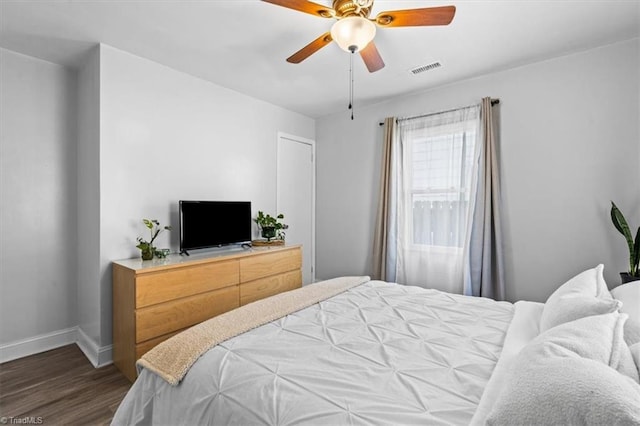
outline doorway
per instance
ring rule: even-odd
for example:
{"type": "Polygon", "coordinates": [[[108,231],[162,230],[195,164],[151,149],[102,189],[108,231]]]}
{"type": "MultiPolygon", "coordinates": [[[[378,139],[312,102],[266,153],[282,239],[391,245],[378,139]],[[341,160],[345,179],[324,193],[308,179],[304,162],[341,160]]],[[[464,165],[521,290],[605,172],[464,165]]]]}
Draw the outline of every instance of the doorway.
{"type": "Polygon", "coordinates": [[[287,244],[301,244],[303,255],[302,275],[303,285],[311,284],[315,278],[315,141],[279,132],[277,146],[277,212],[284,214],[284,221],[289,227],[286,231],[286,238],[287,244]]]}

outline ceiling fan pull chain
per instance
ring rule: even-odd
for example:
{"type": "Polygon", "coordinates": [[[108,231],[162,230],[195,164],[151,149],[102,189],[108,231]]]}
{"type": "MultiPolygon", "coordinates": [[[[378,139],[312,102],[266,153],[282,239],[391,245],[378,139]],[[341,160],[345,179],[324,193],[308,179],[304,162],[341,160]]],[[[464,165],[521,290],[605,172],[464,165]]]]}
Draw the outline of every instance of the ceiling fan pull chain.
{"type": "Polygon", "coordinates": [[[350,62],[350,78],[349,99],[349,108],[351,111],[351,120],[355,119],[354,118],[354,113],[353,115],[354,110],[353,105],[354,80],[353,73],[353,57],[355,53],[355,49],[351,49],[350,62]]]}

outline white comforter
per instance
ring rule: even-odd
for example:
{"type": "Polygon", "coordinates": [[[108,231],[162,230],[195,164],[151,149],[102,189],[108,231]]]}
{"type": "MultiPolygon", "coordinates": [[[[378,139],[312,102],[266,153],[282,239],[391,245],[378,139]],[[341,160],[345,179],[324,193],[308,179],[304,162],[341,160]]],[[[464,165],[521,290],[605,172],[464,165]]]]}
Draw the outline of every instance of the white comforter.
{"type": "MultiPolygon", "coordinates": [[[[466,425],[472,421],[481,423],[494,395],[489,391],[484,399],[483,393],[500,357],[515,308],[511,303],[463,296],[376,281],[370,281],[337,296],[231,339],[213,348],[200,358],[178,386],[172,387],[150,371],[144,369],[116,413],[112,424],[229,425],[267,424],[271,425],[308,424],[318,425],[363,424],[447,424],[466,425]]],[[[522,325],[514,324],[511,336],[522,336],[522,325]]],[[[525,318],[522,324],[538,324],[525,318]]],[[[495,383],[488,389],[500,387],[495,383]]]]}

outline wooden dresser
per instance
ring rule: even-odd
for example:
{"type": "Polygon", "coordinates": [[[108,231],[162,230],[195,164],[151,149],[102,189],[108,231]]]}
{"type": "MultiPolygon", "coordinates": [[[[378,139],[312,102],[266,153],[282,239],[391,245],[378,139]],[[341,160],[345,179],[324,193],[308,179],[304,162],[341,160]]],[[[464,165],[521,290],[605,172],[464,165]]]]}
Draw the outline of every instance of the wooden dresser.
{"type": "Polygon", "coordinates": [[[189,327],[215,316],[251,302],[285,291],[300,287],[302,282],[302,255],[300,246],[279,246],[186,256],[171,255],[166,258],[147,261],[132,259],[113,262],[113,353],[114,363],[130,381],[134,381],[137,376],[135,362],[145,353],[161,342],[189,327]]]}

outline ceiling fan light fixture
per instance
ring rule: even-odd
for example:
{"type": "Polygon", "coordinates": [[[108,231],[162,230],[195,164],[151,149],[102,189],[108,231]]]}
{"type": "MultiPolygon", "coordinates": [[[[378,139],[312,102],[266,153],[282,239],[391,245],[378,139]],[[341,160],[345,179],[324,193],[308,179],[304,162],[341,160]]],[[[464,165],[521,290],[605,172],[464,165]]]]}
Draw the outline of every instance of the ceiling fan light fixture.
{"type": "Polygon", "coordinates": [[[374,23],[367,19],[359,16],[349,16],[339,20],[331,27],[331,36],[342,49],[348,52],[362,51],[373,39],[376,33],[376,27],[374,23]]]}

